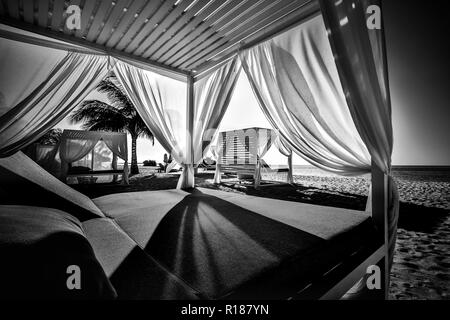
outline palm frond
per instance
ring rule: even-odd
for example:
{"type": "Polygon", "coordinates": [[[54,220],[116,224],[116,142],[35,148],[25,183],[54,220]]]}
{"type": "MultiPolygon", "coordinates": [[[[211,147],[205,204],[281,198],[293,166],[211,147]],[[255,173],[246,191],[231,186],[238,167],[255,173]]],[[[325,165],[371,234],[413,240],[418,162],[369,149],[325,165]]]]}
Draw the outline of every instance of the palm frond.
{"type": "Polygon", "coordinates": [[[135,137],[144,137],[150,139],[154,145],[154,137],[152,133],[139,115],[131,101],[124,92],[120,83],[113,73],[105,79],[101,81],[97,88],[99,92],[106,94],[110,104],[99,100],[85,100],[80,106],[70,117],[71,123],[83,123],[82,128],[85,130],[100,130],[120,132],[126,132],[135,137]]]}
{"type": "Polygon", "coordinates": [[[128,119],[121,111],[106,103],[98,100],[86,100],[81,105],[70,117],[72,123],[84,122],[82,126],[84,130],[96,130],[119,131],[123,131],[128,119]]]}
{"type": "Polygon", "coordinates": [[[123,89],[120,84],[114,76],[110,76],[100,82],[97,88],[100,93],[105,93],[107,97],[110,101],[113,106],[121,110],[125,114],[130,117],[135,116],[136,112],[134,107],[128,96],[124,93],[123,89]]]}

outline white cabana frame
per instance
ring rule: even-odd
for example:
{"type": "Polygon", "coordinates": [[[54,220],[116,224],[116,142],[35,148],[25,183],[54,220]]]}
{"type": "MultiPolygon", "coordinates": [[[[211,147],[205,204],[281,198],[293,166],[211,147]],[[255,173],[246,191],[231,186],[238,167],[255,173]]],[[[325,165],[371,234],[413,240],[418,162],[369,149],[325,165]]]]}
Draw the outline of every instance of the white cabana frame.
{"type": "MultiPolygon", "coordinates": [[[[380,5],[380,1],[375,0],[335,1],[322,0],[318,1],[303,1],[295,7],[295,16],[288,11],[284,12],[281,5],[276,17],[270,18],[268,13],[266,23],[246,33],[242,24],[241,37],[218,41],[213,52],[200,53],[204,46],[193,48],[201,39],[209,39],[207,35],[203,38],[196,33],[194,42],[181,49],[165,64],[128,53],[143,50],[137,47],[127,52],[100,45],[91,40],[80,40],[80,33],[70,37],[64,30],[58,31],[58,22],[53,22],[49,31],[43,26],[37,27],[27,22],[32,16],[28,7],[23,21],[16,9],[0,7],[1,22],[25,30],[33,32],[77,45],[77,49],[65,47],[67,51],[74,52],[60,68],[73,69],[72,60],[87,61],[83,56],[93,52],[100,57],[89,63],[97,68],[97,80],[114,66],[114,58],[136,67],[143,67],[187,82],[186,115],[186,152],[178,156],[184,163],[183,177],[179,187],[194,187],[194,179],[192,167],[195,163],[193,138],[195,129],[195,83],[220,69],[229,60],[236,59],[237,54],[245,60],[246,50],[255,48],[264,42],[293,28],[316,16],[320,9],[323,16],[345,99],[359,135],[370,153],[371,161],[363,171],[372,173],[371,209],[373,218],[385,237],[383,246],[350,273],[324,296],[324,298],[335,298],[342,295],[351,283],[360,278],[368,265],[377,263],[384,257],[384,276],[383,297],[387,298],[387,290],[389,282],[389,261],[392,257],[393,244],[395,240],[398,198],[396,199],[396,187],[389,176],[392,147],[392,128],[383,30],[366,31],[365,11],[369,5],[380,5]],[[78,53],[79,48],[86,48],[89,52],[78,53]],[[189,57],[183,58],[181,52],[189,53],[189,57]],[[232,39],[238,42],[232,43],[232,39]]],[[[22,147],[34,141],[28,138],[17,142],[0,139],[1,157],[10,155],[18,146],[22,147]]],[[[0,134],[14,123],[16,117],[21,115],[17,112],[9,113],[5,116],[0,116],[0,134]]],[[[68,103],[61,103],[58,115],[59,119],[73,108],[82,95],[77,93],[68,103]]],[[[56,47],[51,41],[33,39],[15,35],[15,40],[42,46],[56,47]]],[[[287,141],[288,147],[305,156],[307,152],[283,134],[283,142],[287,141]]],[[[183,31],[172,38],[178,42],[182,34],[189,40],[189,33],[183,31]]],[[[14,37],[10,34],[3,32],[0,36],[9,39],[14,37]]],[[[86,84],[86,88],[94,88],[96,81],[86,84]]],[[[252,12],[246,9],[242,17],[249,17],[252,12]]],[[[7,131],[11,140],[16,138],[13,132],[7,131]]],[[[211,44],[219,38],[213,38],[204,44],[211,44]]],[[[95,24],[98,28],[102,19],[98,18],[95,24]]],[[[45,125],[50,126],[52,122],[45,120],[45,125]]],[[[251,70],[247,64],[247,74],[251,70]]],[[[63,74],[65,80],[71,79],[63,74]]],[[[40,138],[38,133],[33,139],[40,138]]],[[[286,1],[290,5],[295,1],[286,1]]],[[[87,38],[93,38],[90,32],[87,38]]],[[[138,34],[140,39],[146,36],[138,34]]],[[[42,18],[47,16],[45,10],[42,18]]],[[[101,32],[100,38],[106,35],[101,32]]],[[[252,1],[248,1],[248,9],[252,1]]],[[[254,90],[258,90],[255,82],[254,90]]],[[[107,43],[109,39],[102,39],[107,43]]],[[[155,55],[160,56],[156,50],[155,55]]],[[[311,157],[310,162],[315,163],[311,157]]],[[[21,111],[26,109],[24,105],[21,111]]]]}

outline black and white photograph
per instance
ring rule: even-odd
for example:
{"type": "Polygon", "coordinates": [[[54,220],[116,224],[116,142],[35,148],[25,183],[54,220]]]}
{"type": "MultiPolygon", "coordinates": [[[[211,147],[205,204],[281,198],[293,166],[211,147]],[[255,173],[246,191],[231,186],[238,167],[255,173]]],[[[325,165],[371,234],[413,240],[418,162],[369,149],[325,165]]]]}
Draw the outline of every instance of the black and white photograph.
{"type": "Polygon", "coordinates": [[[437,0],[0,0],[0,301],[57,300],[119,301],[140,300],[151,302],[174,301],[169,310],[177,318],[231,318],[244,315],[268,318],[277,316],[273,304],[283,301],[288,305],[315,300],[450,300],[450,1],[437,0]]]}

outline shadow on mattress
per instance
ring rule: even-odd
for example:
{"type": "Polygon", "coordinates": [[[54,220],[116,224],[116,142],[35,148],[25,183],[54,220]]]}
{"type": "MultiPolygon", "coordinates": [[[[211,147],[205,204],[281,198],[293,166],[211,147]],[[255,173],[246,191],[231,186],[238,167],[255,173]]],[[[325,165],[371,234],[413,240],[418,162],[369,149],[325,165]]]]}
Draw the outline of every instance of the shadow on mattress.
{"type": "Polygon", "coordinates": [[[145,251],[168,270],[204,296],[211,299],[229,298],[234,299],[248,298],[261,299],[287,298],[298,290],[301,285],[321,275],[333,265],[341,260],[343,256],[351,254],[355,248],[364,245],[364,239],[368,238],[367,230],[372,227],[370,220],[329,240],[325,240],[313,234],[300,230],[250,211],[217,197],[205,194],[198,190],[194,190],[166,214],[159,224],[146,246],[145,251]]]}

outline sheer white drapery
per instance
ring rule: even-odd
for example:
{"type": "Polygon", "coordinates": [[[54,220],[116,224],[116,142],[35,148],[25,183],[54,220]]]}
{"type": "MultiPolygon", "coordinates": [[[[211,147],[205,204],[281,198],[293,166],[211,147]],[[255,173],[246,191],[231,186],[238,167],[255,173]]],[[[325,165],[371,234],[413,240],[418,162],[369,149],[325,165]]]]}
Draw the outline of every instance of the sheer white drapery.
{"type": "MultiPolygon", "coordinates": [[[[330,43],[334,54],[337,67],[348,106],[359,134],[367,147],[373,162],[386,174],[390,175],[393,144],[392,116],[388,81],[388,76],[383,27],[371,29],[367,28],[367,8],[372,5],[381,6],[381,0],[341,1],[335,4],[328,1],[319,0],[328,31],[330,43]]],[[[392,177],[389,175],[388,190],[388,213],[390,265],[392,261],[396,238],[399,204],[397,187],[392,177]]]]}
{"type": "MultiPolygon", "coordinates": [[[[117,61],[114,68],[114,72],[128,96],[135,106],[139,114],[143,120],[166,151],[170,153],[175,161],[183,166],[189,162],[187,158],[186,141],[187,130],[186,121],[186,84],[182,82],[145,70],[139,68],[121,61],[117,61]]],[[[184,187],[181,176],[177,188],[184,187]]]]}
{"type": "Polygon", "coordinates": [[[277,136],[274,142],[275,147],[276,147],[281,154],[287,157],[288,166],[287,183],[292,184],[293,182],[293,167],[292,158],[293,154],[292,150],[288,147],[286,143],[282,141],[281,135],[277,135],[277,136]]]}
{"type": "Polygon", "coordinates": [[[102,140],[111,151],[114,155],[112,164],[112,168],[117,171],[117,157],[118,157],[125,161],[123,169],[124,170],[123,181],[125,184],[129,184],[128,176],[129,178],[128,154],[127,140],[127,136],[125,133],[119,134],[109,134],[105,134],[102,136],[102,140]]]}
{"type": "Polygon", "coordinates": [[[218,127],[227,109],[240,73],[241,65],[238,57],[235,57],[214,72],[194,83],[194,117],[193,136],[194,164],[198,164],[203,158],[208,151],[212,142],[216,139],[218,131],[218,127]]]}
{"type": "Polygon", "coordinates": [[[221,143],[216,143],[212,143],[212,144],[210,148],[212,155],[216,162],[216,166],[213,183],[216,184],[220,184],[221,182],[221,170],[222,152],[223,144],[221,143]]]}
{"type": "Polygon", "coordinates": [[[40,83],[44,82],[50,73],[65,57],[67,53],[63,51],[50,49],[37,46],[32,46],[28,44],[4,39],[0,39],[0,71],[2,76],[0,78],[0,117],[19,103],[32,93],[40,83]]]}
{"type": "Polygon", "coordinates": [[[274,131],[269,129],[258,128],[255,133],[256,135],[256,165],[254,177],[254,186],[257,190],[259,188],[261,181],[261,167],[263,163],[262,159],[268,151],[276,138],[274,131]]]}
{"type": "MultiPolygon", "coordinates": [[[[108,69],[108,60],[105,56],[74,53],[67,53],[61,57],[59,54],[47,54],[47,57],[40,55],[34,60],[37,65],[34,75],[30,75],[20,68],[14,72],[10,72],[9,63],[16,66],[17,62],[9,52],[7,61],[1,64],[1,74],[12,74],[12,82],[2,80],[0,90],[5,97],[1,107],[2,111],[0,118],[0,156],[6,156],[11,155],[38,139],[61,120],[106,76],[108,69]],[[27,80],[23,82],[22,76],[27,80]],[[17,85],[15,89],[10,88],[17,85]]],[[[22,43],[16,49],[16,44],[8,44],[9,40],[2,40],[2,49],[6,42],[7,50],[23,52],[22,43]]]]}
{"type": "Polygon", "coordinates": [[[60,154],[61,160],[67,163],[71,163],[79,160],[86,156],[95,146],[101,138],[101,134],[97,132],[91,131],[84,131],[86,132],[71,130],[64,130],[61,138],[60,145],[60,154]]]}
{"type": "MultiPolygon", "coordinates": [[[[325,170],[345,175],[354,175],[370,172],[372,168],[372,161],[386,173],[390,172],[392,144],[392,123],[387,83],[387,76],[382,34],[371,35],[366,26],[365,12],[367,5],[379,1],[347,1],[331,2],[323,0],[321,4],[328,28],[328,35],[323,16],[316,16],[298,27],[240,54],[244,68],[263,111],[274,128],[278,130],[282,138],[290,148],[302,156],[311,163],[325,170]]],[[[398,195],[392,177],[389,181],[389,230],[390,260],[395,241],[396,222],[398,214],[398,195]]]]}
{"type": "Polygon", "coordinates": [[[64,179],[67,173],[68,165],[81,159],[94,149],[98,142],[102,140],[112,153],[125,161],[124,166],[123,182],[128,184],[128,176],[129,172],[128,163],[127,138],[126,133],[117,133],[97,131],[64,130],[59,145],[59,152],[61,160],[62,174],[62,178],[64,179]]]}
{"type": "Polygon", "coordinates": [[[371,164],[369,154],[356,129],[346,103],[322,18],[321,16],[316,16],[298,27],[257,46],[240,53],[243,67],[247,74],[253,90],[263,111],[271,124],[279,133],[288,146],[314,165],[326,170],[346,175],[360,174],[369,171],[371,164]]]}

